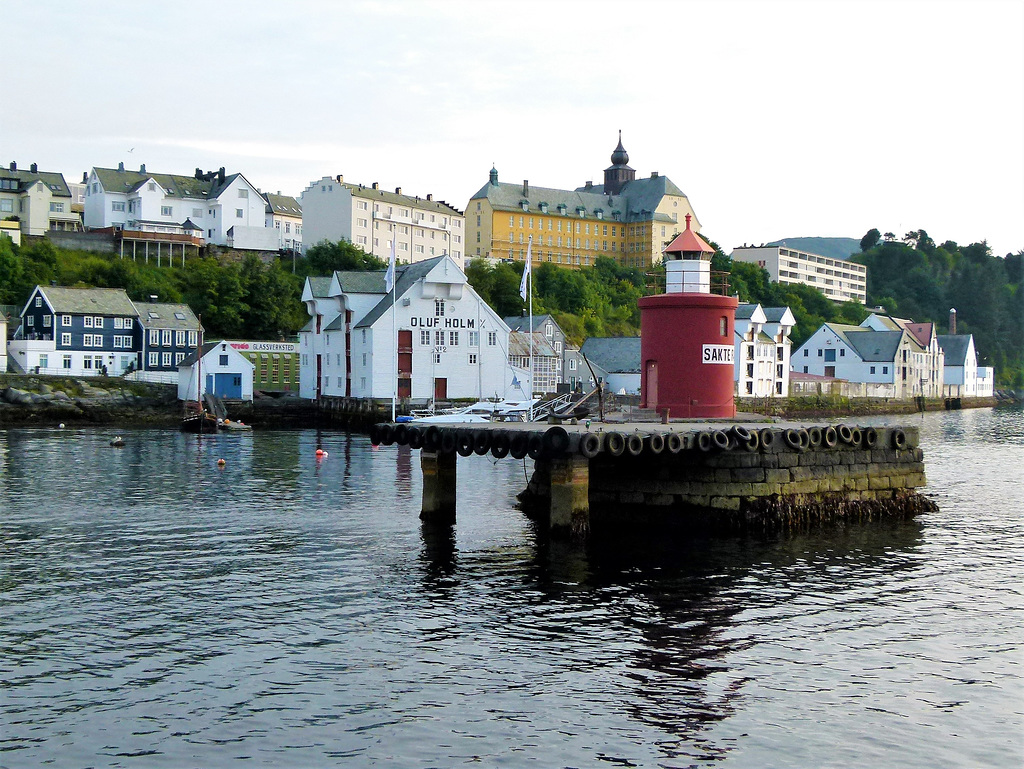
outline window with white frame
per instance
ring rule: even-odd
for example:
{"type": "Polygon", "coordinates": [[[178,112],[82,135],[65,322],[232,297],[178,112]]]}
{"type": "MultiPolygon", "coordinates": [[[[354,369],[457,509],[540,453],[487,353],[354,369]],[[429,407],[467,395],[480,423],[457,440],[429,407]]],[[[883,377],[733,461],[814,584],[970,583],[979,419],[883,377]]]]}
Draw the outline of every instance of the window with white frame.
{"type": "Polygon", "coordinates": [[[92,316],[86,316],[83,318],[84,328],[93,328],[93,320],[94,320],[92,316]]]}
{"type": "Polygon", "coordinates": [[[420,329],[420,344],[425,346],[430,344],[430,331],[426,329],[420,329]]]}
{"type": "Polygon", "coordinates": [[[432,355],[432,359],[434,364],[440,364],[441,362],[441,353],[439,352],[434,352],[432,355]]]}
{"type": "Polygon", "coordinates": [[[479,347],[479,332],[475,331],[468,331],[468,345],[471,347],[479,347]]]}
{"type": "Polygon", "coordinates": [[[72,365],[72,355],[63,355],[63,369],[71,369],[72,365]]]}
{"type": "Polygon", "coordinates": [[[478,361],[478,355],[475,353],[470,353],[468,356],[469,365],[476,365],[478,361]]]}
{"type": "Polygon", "coordinates": [[[159,365],[159,353],[155,352],[150,352],[148,358],[148,363],[149,367],[154,368],[159,365]]]}
{"type": "Polygon", "coordinates": [[[164,352],[162,355],[162,367],[170,367],[172,357],[172,353],[168,352],[164,352]]]}
{"type": "Polygon", "coordinates": [[[188,331],[188,345],[191,347],[196,347],[198,340],[198,331],[188,331]]]}
{"type": "Polygon", "coordinates": [[[161,215],[167,217],[173,216],[173,206],[161,206],[161,215]]]}
{"type": "Polygon", "coordinates": [[[240,219],[244,218],[244,209],[236,209],[236,218],[240,219]]]}
{"type": "Polygon", "coordinates": [[[435,346],[441,347],[444,343],[444,332],[439,330],[435,332],[435,346]]]}
{"type": "Polygon", "coordinates": [[[577,362],[576,358],[570,358],[569,361],[569,370],[574,372],[577,368],[577,362]]]}
{"type": "Polygon", "coordinates": [[[95,328],[102,329],[104,326],[104,318],[96,315],[93,319],[93,327],[95,328]]]}
{"type": "Polygon", "coordinates": [[[61,346],[71,346],[71,333],[61,333],[61,346]]]}
{"type": "Polygon", "coordinates": [[[153,346],[158,346],[160,342],[160,331],[157,329],[149,329],[149,344],[153,346]]]}
{"type": "Polygon", "coordinates": [[[117,212],[124,212],[126,208],[126,205],[124,201],[112,201],[112,211],[117,212]]]}
{"type": "Polygon", "coordinates": [[[178,352],[180,353],[175,353],[175,365],[179,364],[186,356],[186,354],[182,352],[178,352]]]}
{"type": "Polygon", "coordinates": [[[455,331],[449,331],[449,346],[458,346],[459,340],[459,332],[455,331]]]}
{"type": "Polygon", "coordinates": [[[186,332],[183,330],[176,330],[175,333],[175,346],[181,347],[186,345],[186,332]]]}
{"type": "Polygon", "coordinates": [[[488,346],[496,346],[497,342],[497,332],[491,331],[488,334],[488,346]]]}
{"type": "Polygon", "coordinates": [[[43,327],[48,329],[51,325],[52,320],[52,316],[48,315],[43,315],[43,327]]]}
{"type": "Polygon", "coordinates": [[[34,316],[30,315],[29,315],[27,316],[26,317],[26,323],[27,327],[34,327],[34,320],[35,320],[34,316]]]}
{"type": "Polygon", "coordinates": [[[238,198],[243,199],[248,199],[248,189],[244,188],[238,188],[238,198]]]}
{"type": "Polygon", "coordinates": [[[162,329],[162,346],[172,346],[172,340],[173,334],[172,330],[168,329],[162,329]]]}
{"type": "Polygon", "coordinates": [[[435,317],[444,317],[445,313],[445,304],[443,300],[439,299],[434,299],[435,309],[435,317]]]}

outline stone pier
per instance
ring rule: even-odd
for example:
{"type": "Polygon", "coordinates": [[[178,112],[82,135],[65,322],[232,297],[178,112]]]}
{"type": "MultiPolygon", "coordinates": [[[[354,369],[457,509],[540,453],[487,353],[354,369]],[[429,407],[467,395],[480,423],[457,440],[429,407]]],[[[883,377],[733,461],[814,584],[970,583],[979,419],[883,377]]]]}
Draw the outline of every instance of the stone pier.
{"type": "Polygon", "coordinates": [[[546,521],[554,535],[582,537],[598,522],[619,520],[637,526],[653,520],[690,526],[732,530],[773,529],[826,521],[905,517],[936,508],[933,502],[915,491],[926,483],[917,428],[699,423],[683,422],[666,424],[596,425],[592,431],[581,425],[557,425],[544,428],[530,423],[493,423],[466,425],[377,424],[370,438],[380,444],[398,443],[420,449],[423,475],[422,519],[443,522],[456,521],[456,456],[489,455],[495,458],[534,459],[534,475],[518,498],[523,511],[546,521]]]}

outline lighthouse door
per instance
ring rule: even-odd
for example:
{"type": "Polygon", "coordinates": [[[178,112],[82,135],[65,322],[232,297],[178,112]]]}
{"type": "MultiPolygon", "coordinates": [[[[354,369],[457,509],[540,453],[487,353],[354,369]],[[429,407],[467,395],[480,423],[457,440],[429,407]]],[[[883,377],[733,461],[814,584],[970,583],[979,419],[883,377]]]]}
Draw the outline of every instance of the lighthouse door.
{"type": "Polygon", "coordinates": [[[646,362],[646,388],[644,401],[647,408],[657,408],[658,404],[658,374],[657,361],[651,361],[646,362]]]}

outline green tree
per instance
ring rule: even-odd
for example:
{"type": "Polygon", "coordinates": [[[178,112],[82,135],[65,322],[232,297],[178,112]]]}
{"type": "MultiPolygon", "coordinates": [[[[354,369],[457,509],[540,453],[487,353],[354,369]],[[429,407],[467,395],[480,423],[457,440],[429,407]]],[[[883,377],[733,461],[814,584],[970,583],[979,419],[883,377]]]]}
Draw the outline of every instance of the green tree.
{"type": "Polygon", "coordinates": [[[872,228],[863,236],[860,242],[860,248],[861,252],[869,251],[877,245],[881,238],[881,234],[878,229],[872,228]]]}
{"type": "Polygon", "coordinates": [[[23,266],[22,261],[11,239],[0,235],[0,304],[13,304],[22,299],[23,266]]]}
{"type": "Polygon", "coordinates": [[[306,275],[329,275],[336,271],[354,271],[381,270],[387,268],[387,263],[364,251],[347,240],[341,240],[337,242],[322,241],[308,249],[303,260],[306,275]]]}

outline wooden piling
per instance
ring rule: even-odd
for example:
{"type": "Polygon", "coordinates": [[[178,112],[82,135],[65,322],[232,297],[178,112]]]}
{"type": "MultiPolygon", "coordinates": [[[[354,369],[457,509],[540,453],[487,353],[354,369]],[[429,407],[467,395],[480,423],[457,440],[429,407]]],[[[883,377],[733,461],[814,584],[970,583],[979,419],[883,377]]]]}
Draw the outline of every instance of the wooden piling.
{"type": "Polygon", "coordinates": [[[457,455],[453,452],[434,452],[421,450],[421,467],[423,475],[422,508],[420,516],[421,520],[442,523],[454,523],[456,519],[456,484],[457,472],[456,467],[457,455]]]}

